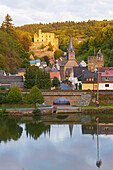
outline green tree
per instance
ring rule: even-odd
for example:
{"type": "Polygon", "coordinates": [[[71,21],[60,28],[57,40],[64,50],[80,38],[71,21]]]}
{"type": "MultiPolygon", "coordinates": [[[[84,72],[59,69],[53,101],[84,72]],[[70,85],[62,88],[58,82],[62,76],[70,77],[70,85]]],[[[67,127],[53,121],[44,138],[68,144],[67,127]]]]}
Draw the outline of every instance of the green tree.
{"type": "Polygon", "coordinates": [[[60,85],[59,79],[56,77],[54,77],[52,81],[53,88],[54,86],[57,87],[60,85]]]}
{"type": "Polygon", "coordinates": [[[9,34],[9,31],[11,31],[13,27],[13,24],[11,22],[13,21],[10,15],[8,13],[5,18],[4,25],[6,29],[6,30],[9,34]]]}
{"type": "Polygon", "coordinates": [[[60,48],[59,50],[56,50],[54,54],[54,58],[57,59],[59,59],[61,56],[62,58],[63,52],[60,48]]]}
{"type": "Polygon", "coordinates": [[[7,97],[7,101],[10,103],[16,104],[21,102],[22,100],[22,95],[20,90],[17,86],[13,86],[12,88],[11,86],[11,89],[8,94],[7,97]]]}
{"type": "Polygon", "coordinates": [[[27,97],[27,102],[35,105],[35,109],[36,107],[36,103],[42,104],[44,102],[44,98],[41,91],[36,87],[38,86],[34,86],[31,90],[27,97]]]}
{"type": "Polygon", "coordinates": [[[0,92],[0,104],[2,104],[6,103],[6,93],[4,93],[0,92]]]}
{"type": "Polygon", "coordinates": [[[44,56],[44,58],[43,56],[44,60],[47,64],[48,67],[50,63],[48,56],[44,56]]]}
{"type": "Polygon", "coordinates": [[[110,60],[110,66],[113,67],[113,50],[112,48],[111,52],[109,60],[110,60]]]}
{"type": "Polygon", "coordinates": [[[32,87],[36,85],[39,89],[50,89],[51,87],[51,85],[50,74],[44,71],[43,71],[37,67],[30,67],[26,69],[25,79],[24,83],[24,87],[27,89],[31,89],[32,87]]]}
{"type": "Polygon", "coordinates": [[[21,64],[21,68],[26,68],[30,67],[30,63],[28,59],[25,58],[22,62],[21,64]]]}

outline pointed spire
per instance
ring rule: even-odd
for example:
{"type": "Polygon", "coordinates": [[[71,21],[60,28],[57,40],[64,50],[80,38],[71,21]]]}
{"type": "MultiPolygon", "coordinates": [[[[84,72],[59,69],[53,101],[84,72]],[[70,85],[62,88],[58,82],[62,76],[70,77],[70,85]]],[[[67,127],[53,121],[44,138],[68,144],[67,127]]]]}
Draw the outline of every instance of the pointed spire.
{"type": "Polygon", "coordinates": [[[70,35],[70,39],[68,51],[71,52],[75,52],[74,47],[73,49],[72,37],[70,35]]]}

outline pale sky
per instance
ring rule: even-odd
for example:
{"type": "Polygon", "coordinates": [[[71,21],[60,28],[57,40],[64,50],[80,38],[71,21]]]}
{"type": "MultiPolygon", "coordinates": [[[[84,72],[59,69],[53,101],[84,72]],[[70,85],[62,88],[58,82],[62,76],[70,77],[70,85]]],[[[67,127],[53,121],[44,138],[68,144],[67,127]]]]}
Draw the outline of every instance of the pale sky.
{"type": "Polygon", "coordinates": [[[79,21],[96,20],[102,20],[106,19],[109,20],[113,20],[113,0],[0,0],[0,26],[3,21],[7,13],[11,16],[13,20],[13,24],[16,26],[21,26],[21,25],[38,23],[42,22],[43,23],[68,21],[73,21],[77,22],[79,21]]]}

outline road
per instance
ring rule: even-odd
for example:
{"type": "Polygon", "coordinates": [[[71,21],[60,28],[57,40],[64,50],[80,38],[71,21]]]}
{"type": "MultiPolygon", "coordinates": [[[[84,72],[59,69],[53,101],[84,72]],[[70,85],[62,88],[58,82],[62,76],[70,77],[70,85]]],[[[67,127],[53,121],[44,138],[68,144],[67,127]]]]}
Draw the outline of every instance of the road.
{"type": "Polygon", "coordinates": [[[61,83],[61,90],[72,90],[69,86],[63,83],[61,83]]]}

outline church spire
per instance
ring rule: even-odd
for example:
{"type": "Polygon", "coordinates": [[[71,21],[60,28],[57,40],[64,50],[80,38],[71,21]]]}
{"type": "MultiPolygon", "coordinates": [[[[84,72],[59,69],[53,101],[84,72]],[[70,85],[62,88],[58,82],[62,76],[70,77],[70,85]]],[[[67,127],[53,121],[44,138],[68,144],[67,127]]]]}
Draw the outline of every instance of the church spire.
{"type": "Polygon", "coordinates": [[[75,52],[74,47],[73,49],[72,37],[70,35],[70,40],[69,45],[68,52],[75,52]]]}

